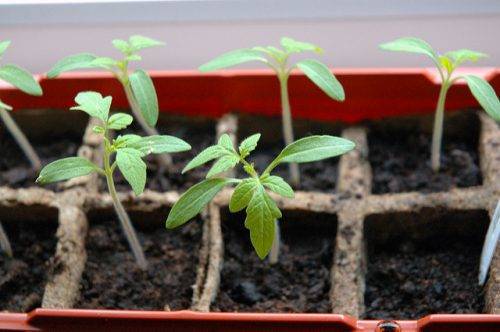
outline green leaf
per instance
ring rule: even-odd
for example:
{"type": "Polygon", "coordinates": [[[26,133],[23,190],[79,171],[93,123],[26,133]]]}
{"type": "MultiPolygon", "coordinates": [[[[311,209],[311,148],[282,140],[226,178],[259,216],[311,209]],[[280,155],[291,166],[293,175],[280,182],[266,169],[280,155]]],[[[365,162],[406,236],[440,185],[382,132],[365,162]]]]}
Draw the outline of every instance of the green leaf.
{"type": "Polygon", "coordinates": [[[136,100],[143,116],[147,123],[153,128],[156,124],[158,119],[159,113],[158,101],[155,88],[152,80],[146,72],[142,70],[136,70],[130,77],[130,84],[136,100]]]}
{"type": "Polygon", "coordinates": [[[465,75],[464,77],[472,93],[476,99],[486,112],[496,121],[500,121],[500,101],[493,88],[488,82],[481,78],[477,76],[473,75],[465,75]]]}
{"type": "Polygon", "coordinates": [[[124,54],[128,54],[132,53],[132,47],[127,41],[120,39],[115,39],[111,41],[114,47],[124,54]]]}
{"type": "Polygon", "coordinates": [[[146,165],[141,158],[145,155],[143,153],[135,149],[129,148],[122,148],[117,151],[116,159],[117,165],[120,170],[125,178],[131,186],[135,194],[135,195],[139,195],[144,191],[146,180],[146,165]]]}
{"type": "Polygon", "coordinates": [[[187,222],[199,213],[215,196],[224,186],[233,182],[235,180],[218,178],[214,178],[205,180],[195,185],[186,191],[173,206],[169,213],[166,223],[166,228],[170,229],[175,228],[187,222]]]}
{"type": "Polygon", "coordinates": [[[439,63],[439,59],[437,55],[430,45],[422,39],[411,37],[406,37],[404,38],[397,39],[391,42],[385,43],[380,45],[380,48],[384,50],[394,51],[415,53],[420,54],[424,54],[432,58],[435,63],[439,63]]]}
{"type": "Polygon", "coordinates": [[[256,50],[252,49],[239,49],[224,54],[200,66],[199,70],[203,72],[207,72],[234,66],[243,63],[252,61],[256,61],[267,62],[266,58],[262,56],[262,53],[256,50]]]}
{"type": "Polygon", "coordinates": [[[235,155],[226,155],[219,158],[214,164],[209,171],[205,177],[210,178],[228,170],[234,167],[239,161],[239,157],[235,155]]]}
{"type": "Polygon", "coordinates": [[[289,53],[295,53],[307,51],[311,51],[319,54],[323,53],[323,49],[316,45],[310,43],[297,41],[291,38],[287,37],[283,37],[281,40],[281,44],[285,50],[289,53]]]}
{"type": "Polygon", "coordinates": [[[92,129],[93,132],[98,134],[102,134],[106,131],[105,130],[102,126],[94,126],[92,129]]]}
{"type": "Polygon", "coordinates": [[[183,140],[173,136],[165,135],[154,135],[152,136],[142,137],[138,140],[128,143],[127,146],[131,147],[140,151],[145,155],[152,154],[171,153],[187,151],[191,149],[191,146],[183,140]]]}
{"type": "Polygon", "coordinates": [[[107,57],[97,57],[89,63],[89,66],[94,67],[98,67],[110,70],[112,70],[118,65],[117,61],[111,58],[107,57]]]}
{"type": "Polygon", "coordinates": [[[254,50],[265,53],[265,54],[269,55],[277,61],[277,62],[282,63],[288,55],[283,51],[275,47],[271,46],[263,47],[259,46],[251,48],[254,50]]]}
{"type": "Polygon", "coordinates": [[[136,54],[133,54],[128,56],[124,59],[127,61],[138,61],[142,60],[142,57],[140,55],[136,54]]]}
{"type": "Polygon", "coordinates": [[[0,67],[0,79],[1,79],[11,84],[26,93],[36,96],[41,96],[43,93],[41,87],[37,81],[33,77],[29,72],[22,68],[12,64],[8,64],[0,67]]]}
{"type": "Polygon", "coordinates": [[[11,43],[11,41],[7,40],[3,41],[1,41],[0,44],[0,58],[9,46],[11,43]]]}
{"type": "Polygon", "coordinates": [[[236,152],[234,148],[233,143],[229,135],[225,133],[221,135],[218,142],[218,145],[231,152],[236,152]]]}
{"type": "Polygon", "coordinates": [[[142,49],[158,46],[162,46],[165,45],[164,43],[154,39],[139,35],[134,35],[129,38],[129,43],[131,47],[132,52],[135,52],[142,49]]]}
{"type": "Polygon", "coordinates": [[[52,68],[47,74],[47,78],[54,78],[60,75],[61,73],[77,69],[93,68],[97,67],[91,63],[97,58],[95,55],[88,53],[81,53],[66,57],[56,63],[52,68]]]}
{"type": "Polygon", "coordinates": [[[260,259],[264,259],[270,251],[274,240],[275,224],[275,220],[281,217],[281,213],[274,202],[260,185],[255,191],[246,209],[245,227],[250,230],[250,239],[255,250],[260,259]]]}
{"type": "Polygon", "coordinates": [[[230,212],[234,213],[242,210],[247,207],[250,201],[253,196],[254,192],[260,185],[258,180],[254,178],[248,178],[250,179],[245,179],[236,186],[232,196],[230,200],[229,207],[230,212]]]}
{"type": "Polygon", "coordinates": [[[119,130],[123,129],[127,127],[133,122],[133,118],[131,115],[124,113],[117,113],[110,116],[108,122],[108,128],[110,129],[119,130]]]}
{"type": "Polygon", "coordinates": [[[353,149],[355,145],[352,141],[338,137],[326,135],[316,135],[300,139],[286,146],[282,151],[268,167],[265,173],[268,173],[280,163],[286,162],[291,163],[302,163],[316,161],[333,157],[343,154],[353,149]]]}
{"type": "Polygon", "coordinates": [[[212,160],[229,154],[230,153],[219,145],[215,145],[209,147],[205,149],[189,162],[182,171],[182,174],[190,170],[200,166],[212,160]]]}
{"type": "Polygon", "coordinates": [[[110,106],[112,101],[112,97],[110,96],[103,98],[100,93],[91,91],[81,92],[75,97],[75,102],[79,105],[69,108],[72,110],[79,110],[84,112],[88,114],[92,117],[96,117],[106,123],[108,119],[110,106]]]}
{"type": "Polygon", "coordinates": [[[139,148],[132,146],[138,141],[142,140],[142,137],[138,135],[134,134],[127,134],[125,135],[119,135],[116,139],[113,144],[117,149],[127,147],[131,147],[137,149],[139,148]]]}
{"type": "Polygon", "coordinates": [[[53,162],[45,166],[41,171],[39,176],[36,180],[37,183],[44,184],[60,181],[82,176],[87,175],[95,171],[99,170],[99,167],[94,164],[88,160],[84,158],[78,157],[70,157],[62,159],[53,162]]]}
{"type": "Polygon", "coordinates": [[[476,62],[479,59],[488,57],[489,56],[483,53],[474,51],[467,49],[459,49],[461,50],[451,51],[446,53],[445,55],[453,61],[455,67],[466,61],[476,62]]]}
{"type": "Polygon", "coordinates": [[[264,186],[268,188],[272,191],[284,197],[291,198],[295,197],[294,196],[294,192],[290,185],[286,182],[285,183],[284,179],[278,176],[269,176],[265,178],[261,181],[261,182],[264,186]]]}
{"type": "Polygon", "coordinates": [[[245,138],[241,143],[240,142],[239,149],[240,155],[244,158],[249,155],[249,153],[255,149],[259,140],[262,134],[258,133],[245,138]]]}
{"type": "Polygon", "coordinates": [[[12,110],[12,106],[6,104],[1,101],[0,102],[0,108],[2,108],[9,111],[12,110]]]}
{"type": "Polygon", "coordinates": [[[338,101],[345,101],[345,96],[344,89],[340,83],[328,68],[327,66],[320,62],[316,60],[312,59],[308,59],[300,61],[295,65],[304,72],[306,76],[331,98],[338,101]]]}

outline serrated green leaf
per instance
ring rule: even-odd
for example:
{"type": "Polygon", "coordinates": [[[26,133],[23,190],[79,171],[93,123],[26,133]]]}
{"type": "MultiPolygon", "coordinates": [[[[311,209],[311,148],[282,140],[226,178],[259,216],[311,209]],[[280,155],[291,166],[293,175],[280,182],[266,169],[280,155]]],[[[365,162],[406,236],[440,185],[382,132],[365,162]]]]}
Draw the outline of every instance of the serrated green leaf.
{"type": "Polygon", "coordinates": [[[218,178],[214,178],[205,180],[195,185],[186,191],[173,206],[169,213],[166,223],[166,228],[172,229],[184,224],[195,216],[210,202],[221,189],[226,185],[234,182],[234,180],[218,178]]]}
{"type": "Polygon", "coordinates": [[[404,38],[397,39],[391,42],[385,43],[380,45],[380,48],[384,50],[394,51],[415,53],[420,54],[424,54],[432,58],[435,63],[439,63],[439,59],[436,53],[428,43],[421,39],[412,37],[406,37],[404,38]]]}
{"type": "Polygon", "coordinates": [[[8,64],[0,67],[0,79],[1,79],[11,84],[26,93],[36,96],[41,96],[43,93],[40,85],[39,84],[28,71],[18,66],[12,64],[8,64]]]}
{"type": "Polygon", "coordinates": [[[98,67],[110,70],[114,69],[118,64],[119,63],[115,60],[111,58],[107,57],[98,57],[96,58],[90,62],[89,66],[92,67],[98,67]]]}
{"type": "Polygon", "coordinates": [[[90,161],[84,158],[78,157],[70,157],[55,161],[45,166],[41,171],[39,176],[36,181],[37,183],[44,184],[60,181],[82,176],[87,175],[95,171],[99,170],[99,167],[94,164],[90,161]]]}
{"type": "Polygon", "coordinates": [[[140,151],[146,155],[150,154],[173,153],[187,151],[191,149],[190,145],[181,139],[173,136],[165,135],[154,135],[152,136],[142,137],[138,140],[126,144],[131,147],[140,151]]]}
{"type": "Polygon", "coordinates": [[[262,184],[269,189],[277,194],[281,195],[281,196],[289,198],[293,198],[294,196],[294,192],[290,185],[286,182],[285,183],[284,179],[278,176],[268,176],[261,181],[262,184]]]}
{"type": "Polygon", "coordinates": [[[256,252],[260,259],[264,259],[270,251],[274,240],[275,226],[275,220],[281,216],[280,212],[273,200],[269,196],[261,186],[256,189],[246,209],[245,227],[250,230],[250,236],[251,242],[256,252]]]}
{"type": "Polygon", "coordinates": [[[154,39],[139,35],[134,35],[129,38],[129,43],[131,47],[132,52],[134,52],[138,51],[142,49],[158,46],[162,46],[166,44],[162,42],[154,39]]]}
{"type": "Polygon", "coordinates": [[[111,115],[108,120],[108,128],[111,129],[115,130],[119,130],[123,129],[127,127],[133,122],[133,118],[131,115],[124,113],[117,113],[112,115],[111,115]]]}
{"type": "Polygon", "coordinates": [[[141,112],[144,118],[148,124],[152,127],[156,125],[158,118],[159,114],[158,101],[156,91],[152,80],[146,72],[142,70],[137,70],[129,77],[132,90],[141,112]]]}
{"type": "Polygon", "coordinates": [[[239,157],[235,155],[224,155],[217,160],[206,175],[207,179],[212,177],[228,170],[232,168],[238,163],[239,159],[239,157]]]}
{"type": "Polygon", "coordinates": [[[146,181],[146,165],[142,159],[144,155],[143,153],[135,149],[129,148],[122,148],[117,151],[116,158],[117,165],[123,175],[127,181],[131,186],[134,192],[137,196],[141,194],[144,190],[146,181]]]}
{"type": "Polygon", "coordinates": [[[9,105],[4,103],[1,100],[0,103],[0,108],[2,108],[9,111],[12,110],[12,106],[9,105]]]}
{"type": "Polygon", "coordinates": [[[11,41],[7,40],[3,41],[1,41],[0,44],[0,58],[9,46],[11,43],[11,41]]]}
{"type": "Polygon", "coordinates": [[[323,53],[323,49],[316,45],[310,43],[297,41],[291,38],[287,37],[283,37],[281,40],[281,44],[284,49],[289,53],[295,53],[307,51],[311,51],[319,54],[323,53]]]}
{"type": "Polygon", "coordinates": [[[489,56],[483,53],[474,51],[467,49],[459,49],[461,50],[451,51],[446,53],[445,56],[446,56],[452,60],[455,66],[457,66],[461,64],[466,61],[470,61],[475,62],[480,59],[489,56]]]}
{"type": "Polygon", "coordinates": [[[254,192],[260,185],[258,180],[254,178],[248,178],[250,179],[245,179],[236,186],[230,200],[229,207],[230,212],[237,212],[242,210],[247,207],[250,201],[253,196],[254,192]]]}
{"type": "Polygon", "coordinates": [[[328,68],[327,66],[320,62],[316,60],[312,59],[308,59],[300,61],[296,64],[298,68],[304,72],[306,76],[331,98],[338,101],[345,101],[345,96],[344,89],[340,83],[328,68]]]}
{"type": "Polygon", "coordinates": [[[132,48],[130,44],[126,41],[121,39],[115,39],[111,41],[114,47],[124,54],[129,54],[132,52],[132,48]]]}
{"type": "Polygon", "coordinates": [[[481,78],[477,76],[473,75],[466,75],[464,77],[472,93],[476,99],[486,112],[496,121],[500,121],[500,101],[493,88],[488,82],[481,78]]]}
{"type": "Polygon", "coordinates": [[[256,50],[252,49],[239,49],[221,55],[214,59],[200,66],[199,70],[203,72],[207,72],[230,67],[243,63],[252,61],[256,61],[267,62],[266,58],[262,56],[262,53],[256,50]]]}
{"type": "Polygon", "coordinates": [[[112,98],[113,97],[109,96],[103,98],[101,94],[97,92],[92,91],[80,92],[75,98],[75,102],[79,105],[69,108],[72,110],[79,110],[84,112],[88,114],[92,117],[96,117],[106,123],[108,119],[110,106],[111,106],[112,98]]]}
{"type": "Polygon", "coordinates": [[[221,135],[218,141],[218,145],[229,151],[234,152],[236,152],[234,148],[233,143],[229,135],[225,133],[221,135]]]}
{"type": "Polygon", "coordinates": [[[182,174],[192,169],[200,166],[212,160],[229,154],[229,152],[218,145],[214,145],[207,148],[202,151],[186,165],[182,171],[182,174]]]}
{"type": "Polygon", "coordinates": [[[89,53],[81,53],[66,57],[56,63],[52,68],[47,74],[47,78],[54,78],[60,75],[61,73],[77,69],[93,68],[97,67],[91,63],[98,57],[94,55],[89,53]]]}
{"type": "Polygon", "coordinates": [[[256,148],[258,142],[262,134],[258,133],[245,138],[241,143],[240,142],[239,149],[240,155],[244,158],[252,151],[256,148]]]}
{"type": "Polygon", "coordinates": [[[282,151],[268,167],[265,172],[268,173],[280,163],[286,162],[291,163],[302,163],[316,161],[333,157],[343,154],[353,149],[355,145],[352,141],[338,137],[326,135],[316,135],[300,139],[286,146],[282,151]]]}

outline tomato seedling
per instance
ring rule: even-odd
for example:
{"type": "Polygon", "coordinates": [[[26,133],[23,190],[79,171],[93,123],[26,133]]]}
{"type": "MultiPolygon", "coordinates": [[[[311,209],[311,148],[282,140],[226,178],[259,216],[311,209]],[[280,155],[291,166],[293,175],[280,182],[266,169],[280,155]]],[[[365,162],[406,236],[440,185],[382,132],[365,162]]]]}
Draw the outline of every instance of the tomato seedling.
{"type": "Polygon", "coordinates": [[[311,162],[341,155],[353,149],[355,145],[352,141],[342,138],[327,135],[306,137],[298,140],[285,147],[281,152],[267,167],[261,174],[246,159],[256,147],[261,135],[256,133],[242,141],[236,151],[229,136],[225,134],[220,137],[217,145],[211,146],[205,149],[189,162],[183,170],[183,173],[200,166],[212,160],[216,160],[207,174],[207,179],[195,185],[186,191],[175,204],[169,213],[166,223],[167,228],[175,228],[187,222],[198,214],[215,196],[226,185],[236,185],[229,204],[229,210],[234,213],[246,209],[245,227],[249,229],[251,242],[258,256],[263,260],[270,252],[270,263],[277,263],[280,243],[277,221],[282,215],[277,205],[266,189],[284,197],[293,198],[294,192],[290,185],[282,178],[271,174],[275,167],[283,163],[300,163],[311,162]],[[242,179],[216,177],[222,173],[233,168],[240,163],[249,177],[242,179]]]}
{"type": "MultiPolygon", "coordinates": [[[[239,49],[224,54],[199,67],[199,71],[207,72],[234,66],[243,63],[251,61],[258,61],[263,63],[270,67],[276,74],[279,80],[282,112],[282,116],[283,136],[285,145],[291,144],[294,140],[291,111],[289,99],[288,84],[288,80],[292,70],[296,68],[300,69],[307,77],[331,98],[338,101],[344,101],[345,94],[342,86],[326,65],[315,59],[307,59],[299,61],[291,65],[289,63],[289,59],[292,54],[306,52],[313,52],[317,54],[324,53],[320,47],[309,43],[297,41],[291,38],[283,37],[281,40],[282,49],[271,46],[264,47],[260,46],[251,48],[239,49]]],[[[289,167],[291,181],[294,186],[298,186],[300,179],[299,169],[297,164],[292,163],[289,167]]]]}
{"type": "MultiPolygon", "coordinates": [[[[164,43],[150,38],[138,35],[133,35],[127,41],[120,39],[114,39],[112,42],[113,46],[121,52],[124,57],[118,60],[108,57],[102,57],[89,53],[82,53],[69,56],[57,62],[47,74],[47,78],[54,78],[65,72],[80,69],[96,68],[105,69],[113,74],[123,86],[129,105],[136,120],[144,131],[149,135],[159,135],[155,127],[158,119],[159,113],[158,101],[156,91],[152,80],[145,70],[139,69],[135,70],[131,75],[129,72],[129,63],[135,61],[139,61],[143,58],[137,53],[144,49],[164,45],[164,43]]],[[[171,167],[172,161],[169,155],[165,154],[157,156],[161,164],[169,170],[171,167]]]]}
{"type": "Polygon", "coordinates": [[[111,96],[104,97],[98,92],[81,92],[76,96],[75,101],[78,105],[71,108],[73,110],[80,110],[95,118],[99,119],[102,124],[93,128],[94,132],[103,135],[104,144],[103,149],[103,168],[82,157],[69,157],[52,162],[43,168],[36,182],[41,184],[45,184],[95,173],[103,175],[106,179],[108,188],[115,210],[138,265],[143,269],[147,269],[147,263],[143,251],[128,215],[118,198],[113,179],[114,171],[118,168],[132,188],[135,195],[139,195],[144,191],[146,180],[146,163],[141,159],[150,154],[172,153],[190,150],[190,145],[176,137],[164,135],[157,135],[142,137],[138,135],[130,134],[119,136],[115,139],[110,139],[109,130],[123,130],[133,122],[132,116],[125,113],[115,113],[109,117],[109,112],[112,100],[111,96]],[[115,161],[111,162],[114,155],[115,161]]]}
{"type": "Polygon", "coordinates": [[[453,76],[454,71],[463,63],[467,61],[475,62],[480,59],[488,56],[486,54],[466,49],[451,51],[441,55],[434,51],[432,47],[424,40],[412,37],[402,38],[386,43],[380,45],[380,48],[384,50],[423,54],[431,58],[439,73],[441,80],[441,86],[436,109],[433,132],[431,151],[431,166],[434,171],[439,171],[440,165],[440,154],[442,138],[445,101],[447,93],[451,86],[457,81],[461,79],[465,80],[474,97],[487,113],[496,121],[500,121],[500,102],[494,90],[488,82],[478,76],[472,75],[465,75],[453,76]]]}
{"type": "MultiPolygon", "coordinates": [[[[28,71],[14,64],[6,64],[0,66],[0,79],[5,81],[24,92],[31,95],[40,96],[43,94],[41,87],[39,84],[28,71]]],[[[34,169],[37,171],[41,168],[41,162],[39,157],[33,147],[29,142],[27,138],[22,131],[17,125],[8,112],[13,108],[0,100],[0,116],[6,127],[20,147],[34,169]]],[[[12,257],[12,249],[8,237],[0,222],[0,247],[8,256],[12,257]]],[[[0,60],[8,48],[11,42],[7,40],[5,41],[0,41],[0,60]]]]}

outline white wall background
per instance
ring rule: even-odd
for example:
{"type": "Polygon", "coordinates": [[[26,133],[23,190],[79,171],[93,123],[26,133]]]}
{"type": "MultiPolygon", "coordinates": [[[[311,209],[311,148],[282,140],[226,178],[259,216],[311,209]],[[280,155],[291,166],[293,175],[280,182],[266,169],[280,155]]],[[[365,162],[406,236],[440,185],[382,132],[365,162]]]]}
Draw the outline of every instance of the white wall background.
{"type": "Polygon", "coordinates": [[[12,44],[3,61],[15,62],[36,73],[46,72],[56,61],[64,56],[80,52],[91,52],[99,55],[119,56],[109,42],[114,38],[126,38],[132,34],[141,34],[165,41],[167,46],[144,51],[142,65],[145,69],[192,69],[222,52],[241,47],[277,44],[282,35],[316,43],[325,49],[324,62],[333,67],[375,67],[432,66],[424,56],[381,52],[377,44],[402,36],[417,36],[426,40],[439,51],[443,52],[459,48],[468,48],[488,53],[491,57],[480,62],[480,66],[500,66],[500,0],[256,0],[186,0],[110,1],[88,0],[72,1],[50,0],[13,0],[0,2],[0,39],[12,39],[12,44]]]}

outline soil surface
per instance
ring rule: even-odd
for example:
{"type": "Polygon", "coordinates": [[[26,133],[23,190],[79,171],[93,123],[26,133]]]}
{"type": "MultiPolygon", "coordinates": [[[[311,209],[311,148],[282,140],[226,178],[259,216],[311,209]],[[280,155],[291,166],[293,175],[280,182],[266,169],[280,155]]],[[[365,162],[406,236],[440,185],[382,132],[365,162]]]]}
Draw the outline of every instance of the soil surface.
{"type": "Polygon", "coordinates": [[[368,273],[366,277],[365,305],[366,309],[364,319],[417,319],[429,314],[438,313],[460,314],[471,313],[482,313],[484,303],[482,289],[477,283],[477,277],[481,248],[481,244],[476,241],[447,241],[441,238],[428,240],[423,243],[405,242],[400,245],[389,248],[379,248],[368,257],[368,273]]]}
{"type": "Polygon", "coordinates": [[[243,225],[244,220],[242,215],[230,220],[223,221],[225,248],[224,264],[221,276],[221,284],[219,294],[211,308],[212,311],[239,312],[330,312],[331,306],[329,299],[330,281],[330,270],[332,263],[335,234],[335,222],[332,222],[332,216],[311,214],[309,218],[304,218],[308,223],[315,222],[319,219],[330,222],[330,226],[314,228],[304,233],[301,228],[287,227],[301,221],[297,218],[289,217],[285,215],[281,223],[282,231],[282,244],[279,262],[271,267],[267,260],[261,261],[254,251],[249,238],[249,234],[243,225]]]}
{"type": "MultiPolygon", "coordinates": [[[[182,152],[171,154],[173,161],[173,167],[171,172],[165,171],[159,164],[157,159],[153,155],[147,156],[147,162],[148,166],[147,171],[148,175],[147,179],[146,188],[156,191],[163,192],[173,190],[179,190],[182,192],[204,179],[212,163],[196,168],[184,174],[181,174],[182,170],[188,162],[204,149],[216,143],[215,124],[211,122],[207,122],[207,124],[202,126],[190,126],[189,123],[181,124],[161,125],[156,128],[161,134],[174,136],[183,139],[193,147],[190,151],[182,152]]],[[[131,188],[123,177],[120,172],[115,172],[115,182],[118,190],[123,191],[129,191],[131,188]]],[[[137,125],[127,132],[142,135],[146,135],[137,125]]],[[[104,181],[102,183],[102,189],[107,190],[104,181]]]]}
{"type": "Polygon", "coordinates": [[[42,220],[39,224],[31,222],[16,221],[16,222],[3,223],[6,232],[10,239],[14,258],[7,257],[4,253],[0,253],[0,311],[22,312],[26,312],[41,306],[42,299],[49,265],[49,260],[54,253],[57,239],[55,235],[56,223],[49,223],[42,220]]]}
{"type": "Polygon", "coordinates": [[[479,164],[478,149],[478,127],[477,118],[470,118],[469,127],[463,129],[460,135],[447,134],[447,118],[445,124],[441,158],[441,169],[437,174],[430,168],[430,154],[432,134],[418,129],[404,126],[400,129],[379,127],[370,129],[369,142],[369,157],[373,172],[373,193],[378,194],[406,192],[410,191],[431,192],[445,191],[455,187],[467,187],[480,185],[482,181],[479,164]]]}
{"type": "MultiPolygon", "coordinates": [[[[14,188],[36,186],[35,180],[39,174],[32,169],[31,165],[21,149],[8,133],[0,136],[0,151],[2,151],[0,155],[0,186],[9,186],[14,188]]],[[[31,142],[39,156],[44,166],[51,162],[65,157],[76,156],[82,138],[77,136],[68,138],[55,138],[42,142],[35,140],[31,142]]],[[[43,187],[54,190],[57,188],[57,184],[51,184],[43,187]]]]}
{"type": "Polygon", "coordinates": [[[201,220],[194,220],[182,227],[173,231],[166,230],[162,224],[151,225],[147,228],[142,227],[136,230],[148,261],[148,271],[143,271],[137,266],[117,220],[110,220],[94,224],[90,227],[87,239],[87,246],[88,258],[82,280],[81,298],[76,305],[77,308],[93,308],[148,310],[178,310],[190,308],[192,293],[191,287],[195,280],[198,261],[198,249],[201,239],[201,220]]]}
{"type": "MultiPolygon", "coordinates": [[[[340,157],[337,157],[315,162],[299,164],[301,179],[300,185],[293,188],[297,190],[324,192],[331,193],[335,191],[338,172],[338,162],[340,157]]],[[[278,156],[281,151],[281,145],[277,145],[274,147],[257,147],[246,160],[253,163],[258,173],[262,173],[269,164],[278,156]]],[[[289,169],[288,164],[281,164],[271,173],[281,177],[290,184],[289,169]]],[[[239,176],[248,176],[239,164],[237,167],[239,176]]]]}

